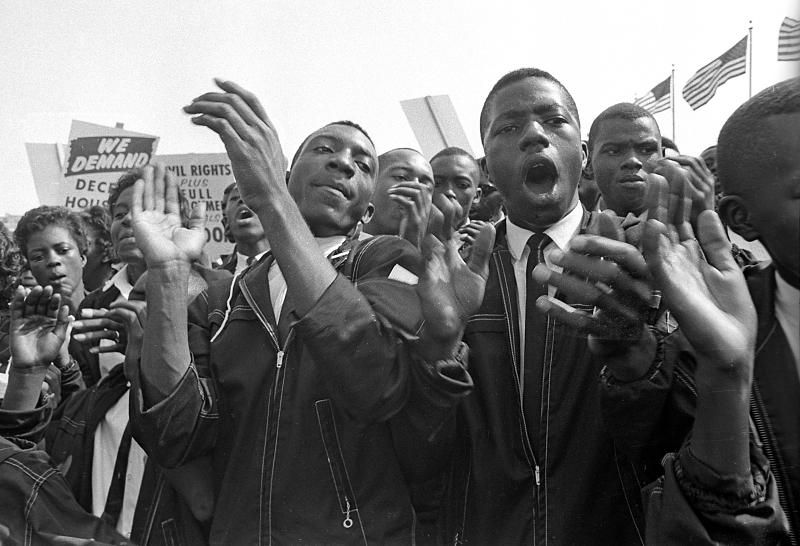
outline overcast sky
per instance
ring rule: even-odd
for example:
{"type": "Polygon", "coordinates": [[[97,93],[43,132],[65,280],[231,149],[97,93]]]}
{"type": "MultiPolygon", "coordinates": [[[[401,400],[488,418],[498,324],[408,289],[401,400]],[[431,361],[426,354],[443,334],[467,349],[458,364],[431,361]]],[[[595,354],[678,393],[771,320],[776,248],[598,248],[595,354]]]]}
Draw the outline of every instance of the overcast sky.
{"type": "MultiPolygon", "coordinates": [[[[398,101],[428,95],[449,94],[474,150],[479,153],[478,116],[486,93],[500,76],[516,67],[535,66],[550,71],[565,84],[577,100],[585,135],[594,116],[613,103],[633,100],[667,77],[676,64],[676,93],[695,71],[724,52],[746,34],[749,20],[754,21],[753,91],[794,75],[790,63],[777,63],[777,33],[784,15],[797,16],[797,0],[753,0],[645,2],[640,0],[574,1],[378,1],[211,1],[133,2],[4,0],[0,5],[0,70],[0,96],[4,98],[0,126],[1,213],[20,213],[38,204],[23,143],[28,142],[66,143],[72,118],[107,125],[123,121],[127,129],[161,136],[158,153],[224,152],[221,142],[209,130],[191,125],[179,108],[212,87],[212,76],[233,80],[257,93],[278,128],[286,155],[290,157],[305,135],[328,121],[346,118],[359,122],[371,133],[380,152],[399,146],[418,147],[398,101]]],[[[724,119],[748,96],[746,75],[726,83],[711,102],[694,113],[681,97],[676,98],[677,140],[682,151],[695,154],[714,142],[724,119]]],[[[664,134],[672,136],[670,111],[656,115],[664,134]]]]}

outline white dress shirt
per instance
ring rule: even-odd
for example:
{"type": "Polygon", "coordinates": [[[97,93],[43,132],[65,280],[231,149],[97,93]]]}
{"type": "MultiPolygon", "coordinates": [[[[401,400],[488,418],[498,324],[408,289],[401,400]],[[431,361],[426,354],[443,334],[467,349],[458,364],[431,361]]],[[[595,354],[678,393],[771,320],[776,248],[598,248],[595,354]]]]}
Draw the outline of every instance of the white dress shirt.
{"type": "MultiPolygon", "coordinates": [[[[524,366],[525,330],[527,287],[526,268],[530,250],[526,243],[534,232],[515,225],[509,217],[506,221],[508,246],[512,259],[517,288],[520,341],[520,374],[524,377],[524,366]]],[[[543,250],[544,259],[547,266],[560,272],[561,268],[553,264],[551,260],[552,252],[556,250],[567,251],[571,240],[579,232],[584,210],[580,205],[576,205],[573,209],[554,224],[543,232],[552,240],[543,250]]],[[[553,296],[556,291],[555,287],[548,286],[548,295],[553,296]]]]}
{"type": "MultiPolygon", "coordinates": [[[[287,294],[287,285],[281,271],[278,266],[276,261],[273,261],[268,273],[268,278],[270,297],[272,303],[275,320],[279,321],[280,314],[287,294]]],[[[314,237],[325,258],[329,257],[331,253],[343,244],[346,238],[343,236],[334,236],[330,237],[314,237]]]]}
{"type": "Polygon", "coordinates": [[[776,318],[782,329],[786,337],[794,357],[798,374],[800,374],[800,290],[790,285],[776,271],[775,276],[776,283],[775,300],[775,310],[776,318]]]}
{"type": "MultiPolygon", "coordinates": [[[[116,286],[120,293],[115,301],[127,301],[133,288],[128,277],[126,264],[118,270],[116,274],[104,284],[103,291],[109,290],[112,286],[116,286]]],[[[99,369],[101,378],[105,377],[111,369],[124,360],[124,354],[117,352],[110,352],[106,353],[98,353],[98,359],[99,369]]],[[[107,339],[101,339],[98,346],[110,346],[117,342],[107,339]]]]}
{"type": "MultiPolygon", "coordinates": [[[[237,259],[235,271],[234,272],[234,276],[238,276],[244,269],[248,267],[248,261],[249,257],[238,252],[236,254],[237,259]]],[[[254,262],[260,260],[269,250],[268,249],[252,257],[254,262]]]]}
{"type": "MultiPolygon", "coordinates": [[[[107,412],[95,431],[94,438],[92,472],[92,513],[100,518],[104,511],[109,490],[112,480],[118,452],[122,437],[129,420],[129,389],[107,412]]],[[[128,458],[123,497],[123,504],[116,527],[117,531],[126,537],[130,537],[134,514],[142,482],[147,455],[136,441],[132,439],[128,458]]]]}

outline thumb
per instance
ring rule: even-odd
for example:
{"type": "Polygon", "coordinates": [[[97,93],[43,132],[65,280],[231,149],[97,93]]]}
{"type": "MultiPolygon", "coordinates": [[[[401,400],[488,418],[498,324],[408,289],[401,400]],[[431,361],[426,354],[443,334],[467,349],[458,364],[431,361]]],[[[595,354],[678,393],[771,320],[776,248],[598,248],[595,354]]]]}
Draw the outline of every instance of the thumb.
{"type": "Polygon", "coordinates": [[[731,250],[731,246],[725,234],[724,229],[718,216],[713,210],[705,210],[699,214],[697,221],[697,237],[709,264],[721,271],[738,270],[739,268],[734,259],[731,250]]]}
{"type": "Polygon", "coordinates": [[[64,340],[68,339],[74,318],[73,316],[69,315],[69,307],[65,305],[59,309],[56,319],[56,323],[53,332],[60,340],[64,340]]]}
{"type": "Polygon", "coordinates": [[[193,206],[189,221],[189,228],[193,230],[198,230],[202,231],[204,229],[206,222],[206,201],[200,201],[193,206]]]}
{"type": "Polygon", "coordinates": [[[488,278],[488,264],[494,244],[496,232],[494,226],[487,222],[478,233],[472,246],[471,252],[468,264],[469,269],[473,272],[480,275],[484,280],[488,278]]]}

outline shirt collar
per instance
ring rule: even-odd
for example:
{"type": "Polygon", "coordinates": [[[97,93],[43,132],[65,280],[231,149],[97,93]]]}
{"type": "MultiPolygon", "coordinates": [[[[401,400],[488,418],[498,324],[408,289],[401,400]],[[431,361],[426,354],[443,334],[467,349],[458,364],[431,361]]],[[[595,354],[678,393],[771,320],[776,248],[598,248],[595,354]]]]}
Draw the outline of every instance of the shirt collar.
{"type": "MultiPolygon", "coordinates": [[[[237,251],[236,253],[237,259],[237,264],[247,264],[249,257],[237,251]]],[[[259,261],[269,250],[266,250],[254,256],[253,262],[259,261]]]]}
{"type": "MultiPolygon", "coordinates": [[[[573,209],[554,224],[547,228],[544,232],[560,250],[564,251],[568,250],[570,241],[575,234],[579,231],[583,215],[583,209],[580,205],[576,205],[573,209]]],[[[507,231],[507,239],[510,252],[515,260],[520,260],[529,238],[534,232],[516,225],[508,218],[506,219],[507,231]]]]}
{"type": "Polygon", "coordinates": [[[125,264],[103,285],[103,292],[115,285],[123,297],[127,300],[133,287],[129,281],[127,273],[127,264],[125,264]]]}
{"type": "Polygon", "coordinates": [[[324,256],[327,258],[332,252],[338,248],[345,242],[346,238],[345,236],[333,236],[329,237],[314,237],[317,243],[324,256]]]}
{"type": "Polygon", "coordinates": [[[784,280],[778,272],[775,272],[776,288],[775,293],[776,305],[785,309],[791,314],[800,313],[800,307],[798,307],[798,303],[800,300],[800,289],[794,287],[784,280]]]}

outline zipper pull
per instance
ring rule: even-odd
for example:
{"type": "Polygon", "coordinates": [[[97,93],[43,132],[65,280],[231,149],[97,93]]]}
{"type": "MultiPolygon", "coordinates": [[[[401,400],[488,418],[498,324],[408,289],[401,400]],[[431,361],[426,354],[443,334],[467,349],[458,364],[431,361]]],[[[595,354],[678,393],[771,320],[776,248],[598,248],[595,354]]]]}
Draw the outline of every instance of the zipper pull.
{"type": "Polygon", "coordinates": [[[346,516],[343,522],[343,527],[347,529],[351,528],[353,524],[353,520],[350,517],[350,504],[349,499],[345,494],[346,508],[346,516]]]}
{"type": "Polygon", "coordinates": [[[541,485],[540,484],[540,469],[538,465],[536,465],[534,470],[535,476],[535,481],[537,486],[541,485]]]}
{"type": "Polygon", "coordinates": [[[276,365],[279,370],[282,367],[283,363],[284,356],[285,354],[283,350],[279,350],[277,353],[277,358],[276,365]]]}

